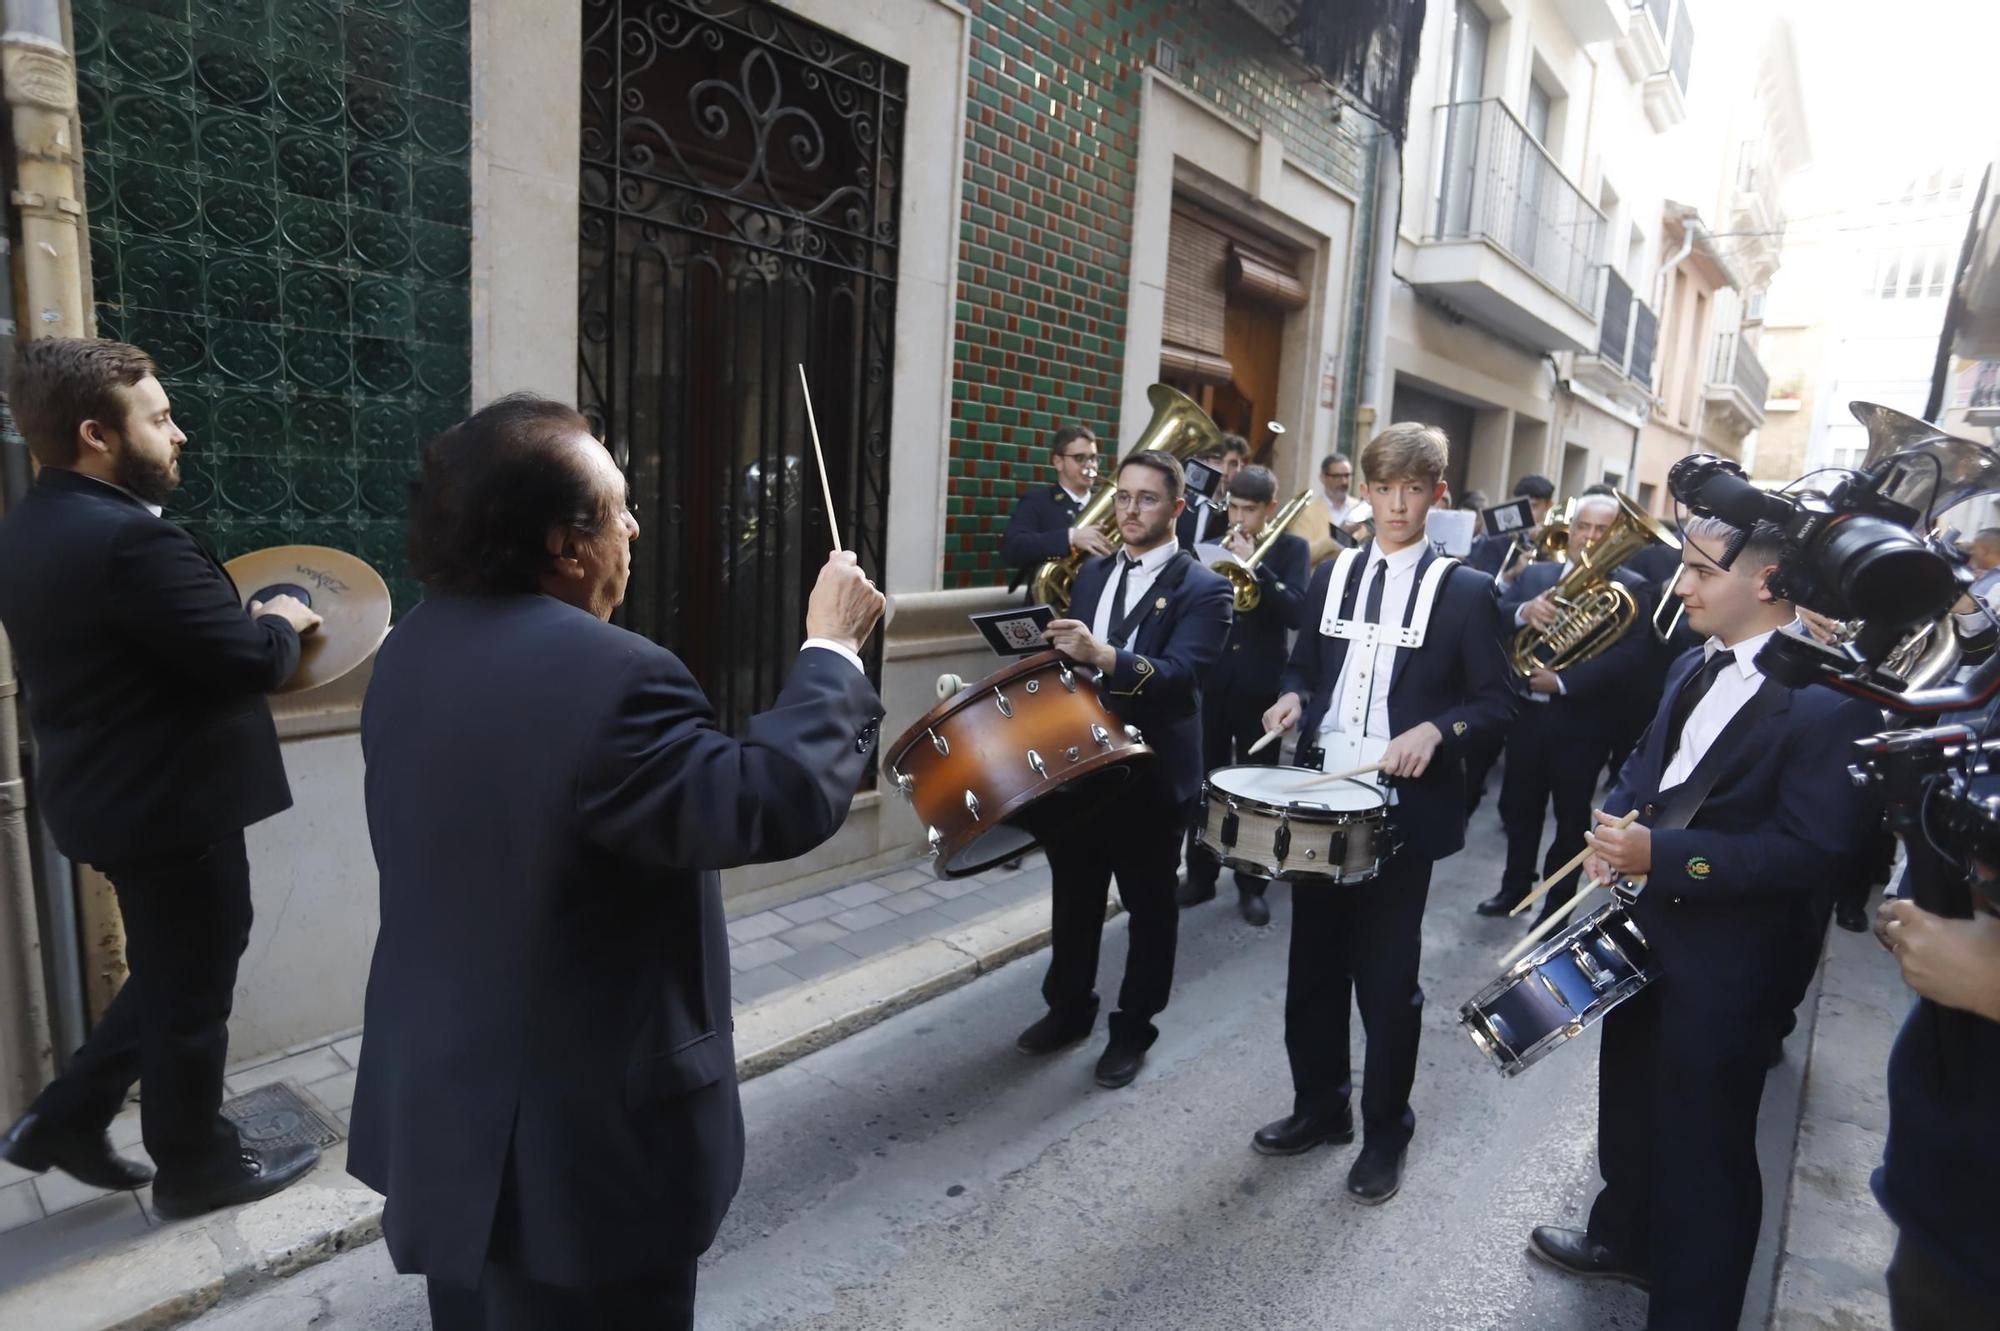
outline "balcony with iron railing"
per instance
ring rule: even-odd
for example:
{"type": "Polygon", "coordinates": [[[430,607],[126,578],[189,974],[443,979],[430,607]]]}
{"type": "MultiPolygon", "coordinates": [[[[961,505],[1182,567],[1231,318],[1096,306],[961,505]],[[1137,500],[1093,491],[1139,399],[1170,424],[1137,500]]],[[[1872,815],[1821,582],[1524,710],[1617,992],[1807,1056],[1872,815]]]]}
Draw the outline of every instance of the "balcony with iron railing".
{"type": "Polygon", "coordinates": [[[1545,350],[1584,350],[1597,345],[1596,313],[1604,217],[1506,105],[1490,99],[1439,106],[1437,190],[1411,281],[1508,335],[1545,350]]]}
{"type": "Polygon", "coordinates": [[[1705,403],[1714,408],[1743,435],[1758,428],[1764,423],[1769,390],[1769,375],[1753,347],[1739,330],[1717,333],[1704,393],[1705,403]]]}
{"type": "Polygon", "coordinates": [[[1615,269],[1604,270],[1604,296],[1599,325],[1599,339],[1595,354],[1578,354],[1571,369],[1575,380],[1633,411],[1643,413],[1651,404],[1653,359],[1657,338],[1657,319],[1650,307],[1636,296],[1627,282],[1615,269]]]}

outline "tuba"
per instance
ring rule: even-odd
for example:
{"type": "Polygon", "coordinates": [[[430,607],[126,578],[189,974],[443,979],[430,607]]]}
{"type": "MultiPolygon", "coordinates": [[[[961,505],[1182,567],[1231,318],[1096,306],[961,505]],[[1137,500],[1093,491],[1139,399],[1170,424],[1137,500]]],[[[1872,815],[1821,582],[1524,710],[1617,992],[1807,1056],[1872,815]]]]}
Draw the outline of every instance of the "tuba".
{"type": "Polygon", "coordinates": [[[1246,613],[1257,608],[1261,600],[1261,587],[1254,570],[1282,536],[1286,535],[1292,522],[1307,506],[1314,493],[1308,489],[1288,503],[1266,524],[1265,533],[1250,555],[1244,560],[1229,559],[1216,561],[1210,567],[1230,581],[1234,592],[1234,608],[1237,613],[1246,613]]]}
{"type": "Polygon", "coordinates": [[[1515,634],[1509,656],[1513,668],[1524,678],[1540,668],[1558,672],[1595,657],[1618,641],[1637,617],[1637,603],[1630,591],[1611,577],[1614,568],[1653,541],[1678,550],[1680,542],[1671,532],[1623,495],[1615,495],[1620,511],[1610,530],[1591,547],[1569,552],[1576,566],[1549,591],[1561,614],[1547,629],[1525,626],[1515,634]]]}
{"type": "MultiPolygon", "coordinates": [[[[1184,462],[1205,450],[1222,446],[1223,433],[1199,405],[1167,384],[1153,384],[1146,392],[1154,413],[1127,458],[1144,451],[1163,451],[1184,462]]],[[[1086,556],[1074,548],[1064,556],[1044,561],[1034,572],[1029,582],[1031,599],[1066,613],[1070,605],[1074,580],[1086,556]]],[[[1081,509],[1075,524],[1079,527],[1097,527],[1115,547],[1121,543],[1114,512],[1115,485],[1106,485],[1081,509]]]]}

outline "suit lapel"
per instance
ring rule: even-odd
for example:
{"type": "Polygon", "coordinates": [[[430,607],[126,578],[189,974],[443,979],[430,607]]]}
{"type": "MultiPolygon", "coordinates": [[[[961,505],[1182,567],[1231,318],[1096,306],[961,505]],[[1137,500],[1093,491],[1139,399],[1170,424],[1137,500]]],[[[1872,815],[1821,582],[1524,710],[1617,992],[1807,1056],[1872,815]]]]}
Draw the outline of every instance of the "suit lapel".
{"type": "Polygon", "coordinates": [[[1791,691],[1775,680],[1765,676],[1757,693],[1747,700],[1718,735],[1704,754],[1699,766],[1715,765],[1713,770],[1724,772],[1730,770],[1738,756],[1762,738],[1767,726],[1781,727],[1791,705],[1791,691]]]}

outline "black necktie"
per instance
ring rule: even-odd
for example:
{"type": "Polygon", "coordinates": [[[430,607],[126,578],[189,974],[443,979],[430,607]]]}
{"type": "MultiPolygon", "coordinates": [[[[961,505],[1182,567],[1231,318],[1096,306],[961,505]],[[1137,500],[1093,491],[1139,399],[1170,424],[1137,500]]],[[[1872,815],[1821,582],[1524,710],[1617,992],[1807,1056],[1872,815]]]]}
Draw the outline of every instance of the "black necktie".
{"type": "Polygon", "coordinates": [[[1386,560],[1379,560],[1375,562],[1374,571],[1365,597],[1363,619],[1367,623],[1380,623],[1386,577],[1386,560]]]}
{"type": "Polygon", "coordinates": [[[1120,568],[1107,626],[1107,632],[1115,634],[1124,621],[1126,614],[1126,595],[1128,575],[1138,561],[1126,555],[1119,555],[1120,568]]]}
{"type": "Polygon", "coordinates": [[[1700,700],[1712,687],[1723,670],[1735,662],[1733,650],[1719,650],[1691,677],[1676,696],[1670,712],[1666,747],[1663,752],[1666,761],[1670,763],[1678,750],[1685,725],[1700,700]]]}

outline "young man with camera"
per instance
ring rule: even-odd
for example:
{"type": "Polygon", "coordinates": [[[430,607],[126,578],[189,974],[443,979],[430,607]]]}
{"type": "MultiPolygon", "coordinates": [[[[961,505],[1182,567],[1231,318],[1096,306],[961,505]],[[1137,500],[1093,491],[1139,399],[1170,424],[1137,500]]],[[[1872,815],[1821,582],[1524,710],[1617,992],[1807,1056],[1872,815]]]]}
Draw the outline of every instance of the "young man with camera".
{"type": "Polygon", "coordinates": [[[1846,772],[1854,741],[1880,729],[1879,712],[1826,688],[1791,689],[1760,671],[1756,655],[1775,634],[1794,628],[1794,607],[1769,589],[1783,546],[1779,529],[1762,523],[1748,533],[1705,516],[1684,524],[1684,573],[1676,588],[1692,626],[1708,640],[1673,665],[1659,710],[1598,815],[1584,872],[1590,881],[1646,880],[1629,910],[1651,947],[1653,980],[1602,1022],[1598,1153],[1603,1182],[1584,1231],[1543,1226],[1532,1231],[1531,1253],[1572,1274],[1631,1282],[1650,1291],[1648,1331],[1715,1331],[1738,1323],[1755,1249],[1763,1199],[1755,1143],[1758,1109],[1772,1049],[1795,998],[1784,963],[1817,891],[1858,853],[1868,799],[1846,772]],[[1636,809],[1638,821],[1619,827],[1619,816],[1636,809]]]}

